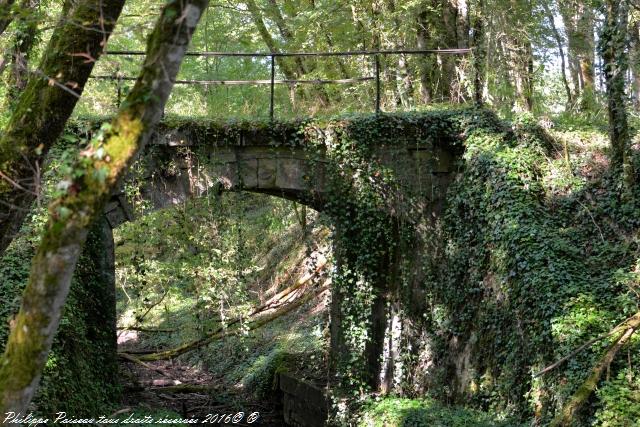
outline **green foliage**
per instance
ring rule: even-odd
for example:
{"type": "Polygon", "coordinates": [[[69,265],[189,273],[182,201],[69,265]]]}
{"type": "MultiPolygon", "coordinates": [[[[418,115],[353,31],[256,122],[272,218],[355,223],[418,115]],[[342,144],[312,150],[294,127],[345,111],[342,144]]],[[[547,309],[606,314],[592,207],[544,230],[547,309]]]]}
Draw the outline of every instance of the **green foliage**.
{"type": "Polygon", "coordinates": [[[460,407],[448,407],[430,398],[414,399],[389,397],[371,402],[363,411],[362,419],[358,425],[362,427],[515,427],[519,425],[505,421],[500,421],[486,413],[460,407]]]}
{"type": "MultiPolygon", "coordinates": [[[[333,225],[336,265],[333,275],[334,297],[341,303],[343,356],[336,371],[343,394],[357,402],[371,386],[372,350],[371,320],[376,300],[391,278],[397,286],[407,316],[427,335],[434,362],[429,387],[433,396],[451,401],[466,399],[473,406],[527,418],[535,415],[544,423],[575,389],[608,342],[599,342],[543,378],[533,380],[530,375],[637,311],[637,244],[633,236],[639,224],[638,206],[632,201],[619,199],[617,181],[609,177],[600,163],[606,144],[596,129],[577,122],[572,130],[542,131],[531,115],[518,117],[509,125],[485,111],[469,109],[285,123],[210,123],[198,138],[222,137],[234,143],[240,130],[271,129],[274,141],[284,137],[288,144],[306,147],[312,160],[325,156],[330,195],[325,207],[333,225]],[[408,254],[416,238],[415,224],[388,216],[388,204],[399,187],[398,176],[373,155],[377,143],[400,148],[409,141],[424,143],[447,140],[455,151],[465,146],[463,172],[449,189],[447,211],[427,232],[429,240],[442,245],[414,260],[405,259],[394,265],[395,254],[408,254]],[[424,288],[424,301],[415,300],[413,286],[424,288]],[[460,368],[456,358],[467,352],[468,364],[460,368]],[[416,268],[422,282],[415,284],[416,268]]],[[[146,215],[138,222],[118,229],[119,274],[121,321],[129,325],[142,319],[156,326],[181,329],[178,334],[142,338],[145,343],[161,348],[199,337],[209,329],[249,309],[253,284],[262,279],[270,263],[262,255],[282,245],[272,256],[290,251],[282,234],[296,222],[289,202],[232,195],[210,196],[174,209],[146,215]]],[[[301,343],[300,358],[306,353],[322,358],[321,332],[311,338],[307,328],[308,341],[300,337],[270,345],[243,337],[213,345],[207,353],[228,354],[228,361],[205,357],[205,363],[223,372],[237,367],[230,378],[266,395],[275,372],[296,363],[298,356],[289,359],[291,343],[301,343]]],[[[614,379],[581,421],[594,417],[602,423],[629,419],[634,413],[635,385],[614,379]],[[629,404],[614,405],[616,398],[629,404]]],[[[29,255],[8,251],[2,272],[12,278],[27,273],[23,262],[29,255]]],[[[407,350],[406,390],[416,387],[414,361],[407,350]]],[[[280,336],[289,323],[276,324],[265,336],[267,340],[280,336]]],[[[57,354],[48,365],[56,373],[66,360],[57,354]]],[[[406,194],[409,213],[413,205],[424,194],[406,194]]],[[[75,317],[69,323],[80,335],[87,333],[75,317]]],[[[632,364],[636,362],[638,339],[630,344],[632,364]]],[[[618,360],[611,368],[615,379],[624,367],[618,360]]],[[[304,327],[318,328],[322,322],[315,320],[304,327]]],[[[186,122],[174,122],[177,127],[188,130],[186,122]]],[[[8,300],[18,302],[2,288],[8,300]]],[[[132,184],[131,198],[138,193],[132,184]]]]}
{"type": "Polygon", "coordinates": [[[429,259],[431,323],[435,329],[433,339],[444,367],[442,384],[452,377],[462,378],[447,343],[454,339],[469,343],[471,361],[465,369],[472,376],[465,382],[431,390],[443,392],[442,397],[464,396],[481,407],[507,411],[524,418],[533,414],[545,420],[584,379],[590,367],[607,346],[606,342],[594,345],[540,380],[532,381],[531,374],[563,356],[584,342],[607,331],[620,321],[637,311],[638,296],[622,283],[617,269],[627,271],[635,266],[637,244],[627,238],[638,226],[638,205],[620,200],[616,180],[593,170],[593,152],[577,146],[571,148],[570,171],[572,179],[567,181],[561,147],[525,118],[514,121],[513,132],[492,132],[476,129],[467,134],[464,172],[449,190],[449,204],[444,218],[441,238],[446,244],[445,251],[429,259]]]}
{"type": "MultiPolygon", "coordinates": [[[[137,345],[142,347],[167,348],[195,339],[239,316],[244,316],[282,288],[294,284],[309,247],[326,247],[326,233],[322,221],[317,221],[315,213],[310,215],[310,236],[303,240],[290,201],[264,195],[225,193],[221,195],[192,200],[184,205],[147,214],[117,229],[117,273],[119,322],[123,325],[138,324],[148,328],[175,329],[172,333],[139,334],[137,345]]],[[[316,371],[321,371],[327,344],[322,333],[325,317],[301,310],[276,319],[255,332],[227,337],[181,358],[182,362],[200,366],[216,378],[221,378],[226,387],[240,387],[253,397],[266,398],[272,394],[276,372],[285,369],[321,378],[316,371]]]]}
{"type": "Polygon", "coordinates": [[[181,325],[194,333],[198,330],[209,330],[220,320],[231,319],[248,313],[249,307],[248,284],[255,280],[263,266],[258,254],[263,253],[272,240],[260,238],[260,232],[273,226],[275,236],[279,227],[290,225],[292,220],[290,212],[280,219],[279,224],[273,224],[278,212],[286,211],[286,203],[271,202],[256,211],[254,207],[255,199],[244,195],[227,194],[221,197],[212,197],[193,201],[182,207],[160,211],[144,216],[137,223],[127,223],[117,230],[116,237],[118,242],[117,273],[121,291],[119,299],[122,323],[132,325],[140,322],[151,323],[170,321],[179,311],[183,321],[192,320],[181,325]],[[244,212],[251,207],[252,220],[247,221],[244,212]],[[149,307],[157,307],[146,318],[142,317],[149,307]]]}
{"type": "Polygon", "coordinates": [[[637,372],[629,368],[619,370],[616,377],[606,381],[597,389],[596,394],[599,400],[599,407],[596,413],[596,421],[595,425],[605,427],[632,427],[640,425],[640,377],[637,372]]]}
{"type": "Polygon", "coordinates": [[[272,394],[277,385],[276,377],[278,373],[288,370],[288,367],[292,365],[296,357],[284,349],[277,346],[268,353],[259,356],[252,365],[251,369],[243,379],[242,384],[244,388],[251,391],[260,398],[266,398],[272,394]]]}

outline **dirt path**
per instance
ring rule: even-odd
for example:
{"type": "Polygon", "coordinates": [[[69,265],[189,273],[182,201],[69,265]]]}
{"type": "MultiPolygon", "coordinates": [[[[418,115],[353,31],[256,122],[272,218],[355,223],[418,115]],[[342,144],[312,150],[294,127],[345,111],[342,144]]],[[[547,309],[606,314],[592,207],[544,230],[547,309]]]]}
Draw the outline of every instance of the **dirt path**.
{"type": "MultiPolygon", "coordinates": [[[[245,395],[242,391],[224,388],[222,379],[213,377],[211,374],[176,361],[160,361],[147,363],[147,367],[123,359],[120,367],[124,390],[123,406],[133,411],[137,408],[143,408],[149,410],[172,411],[184,418],[191,418],[215,420],[215,415],[232,414],[244,413],[242,421],[225,425],[254,425],[280,427],[284,425],[278,399],[258,402],[245,395]],[[260,414],[254,422],[248,423],[247,419],[251,413],[260,414]]],[[[226,424],[213,422],[207,425],[224,425],[226,424]]]]}

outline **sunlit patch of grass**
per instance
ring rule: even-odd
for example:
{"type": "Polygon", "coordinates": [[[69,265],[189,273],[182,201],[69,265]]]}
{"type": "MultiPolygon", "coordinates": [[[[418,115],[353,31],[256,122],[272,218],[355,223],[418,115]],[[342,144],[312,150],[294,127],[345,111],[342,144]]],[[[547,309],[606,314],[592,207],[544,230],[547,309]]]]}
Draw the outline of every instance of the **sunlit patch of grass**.
{"type": "Polygon", "coordinates": [[[549,133],[557,144],[554,156],[548,159],[548,172],[542,180],[550,196],[567,195],[584,190],[589,182],[601,178],[609,166],[607,154],[609,146],[608,136],[605,129],[594,125],[578,124],[549,129],[549,133]]]}
{"type": "Polygon", "coordinates": [[[391,397],[387,397],[371,401],[365,411],[359,424],[360,427],[491,427],[514,427],[519,425],[508,421],[498,419],[487,413],[461,407],[450,407],[429,398],[417,399],[411,399],[391,397]]]}

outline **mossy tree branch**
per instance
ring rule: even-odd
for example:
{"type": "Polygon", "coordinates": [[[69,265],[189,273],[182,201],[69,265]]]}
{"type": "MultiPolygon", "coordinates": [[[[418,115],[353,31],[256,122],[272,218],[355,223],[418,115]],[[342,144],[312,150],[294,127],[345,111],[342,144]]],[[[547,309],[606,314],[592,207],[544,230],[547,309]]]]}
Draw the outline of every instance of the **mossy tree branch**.
{"type": "Polygon", "coordinates": [[[2,254],[13,238],[36,196],[39,183],[39,166],[50,148],[60,135],[79,98],[96,61],[100,56],[119,16],[125,0],[82,0],[73,2],[66,0],[63,14],[45,50],[45,54],[36,72],[32,73],[18,100],[12,115],[0,139],[0,169],[3,173],[0,183],[0,254],[2,254]]]}
{"type": "Polygon", "coordinates": [[[102,214],[105,203],[138,152],[142,149],[160,118],[193,33],[209,0],[171,0],[164,8],[148,40],[146,59],[136,84],[111,124],[103,126],[103,133],[94,139],[78,158],[74,177],[67,179],[67,191],[52,202],[48,222],[32,264],[29,280],[23,295],[22,304],[9,337],[4,355],[0,361],[0,413],[25,411],[37,388],[60,318],[61,310],[68,293],[71,277],[91,223],[102,214]]]}
{"type": "Polygon", "coordinates": [[[5,31],[12,21],[14,19],[15,15],[13,7],[15,0],[0,0],[0,35],[5,31]]]}
{"type": "Polygon", "coordinates": [[[603,373],[609,366],[622,346],[626,344],[634,333],[640,326],[640,311],[627,321],[623,330],[616,338],[613,344],[610,345],[606,352],[594,367],[589,376],[564,406],[562,410],[550,424],[551,427],[567,427],[571,425],[577,414],[596,387],[603,373]]]}

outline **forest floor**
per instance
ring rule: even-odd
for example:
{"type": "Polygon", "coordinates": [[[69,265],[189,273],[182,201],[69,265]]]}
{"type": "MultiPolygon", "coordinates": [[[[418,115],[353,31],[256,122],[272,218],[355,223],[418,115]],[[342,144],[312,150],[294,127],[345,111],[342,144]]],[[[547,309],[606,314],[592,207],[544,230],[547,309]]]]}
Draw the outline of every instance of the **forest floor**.
{"type": "MultiPolygon", "coordinates": [[[[184,419],[191,418],[203,420],[216,414],[236,414],[241,411],[248,415],[252,413],[260,413],[259,425],[268,426],[280,426],[284,424],[278,401],[275,397],[271,399],[257,399],[242,391],[226,388],[224,378],[217,377],[206,371],[182,362],[166,361],[149,362],[147,367],[123,361],[121,368],[124,390],[123,407],[133,410],[143,410],[152,414],[161,414],[167,412],[178,414],[184,419]]],[[[250,425],[241,422],[236,425],[250,425]]]]}

